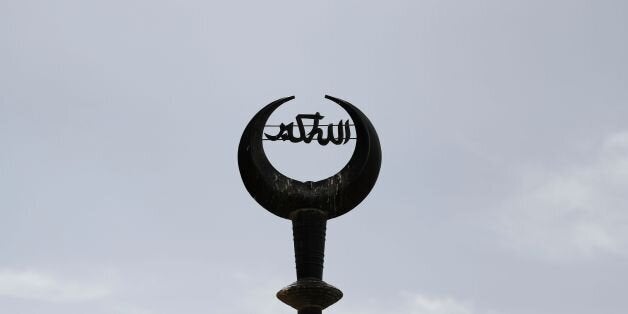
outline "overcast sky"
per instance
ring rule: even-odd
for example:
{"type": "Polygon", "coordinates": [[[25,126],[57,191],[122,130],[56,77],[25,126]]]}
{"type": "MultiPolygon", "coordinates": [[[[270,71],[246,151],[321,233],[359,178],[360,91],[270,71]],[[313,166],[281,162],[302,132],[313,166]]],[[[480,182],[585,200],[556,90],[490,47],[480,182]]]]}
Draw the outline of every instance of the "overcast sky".
{"type": "MultiPolygon", "coordinates": [[[[375,189],[357,209],[328,223],[325,280],[345,291],[345,298],[325,312],[332,314],[626,314],[628,308],[628,2],[619,0],[469,1],[65,1],[0,0],[0,312],[10,314],[275,314],[296,312],[275,298],[276,291],[296,280],[290,222],[269,214],[248,195],[239,176],[236,155],[241,132],[251,117],[263,106],[279,97],[297,96],[270,120],[290,123],[296,114],[317,112],[337,120],[347,116],[322,96],[329,94],[352,102],[368,115],[379,133],[383,152],[382,170],[375,189]]],[[[353,148],[267,142],[268,153],[275,166],[296,179],[319,179],[335,172],[347,161],[353,148]]]]}

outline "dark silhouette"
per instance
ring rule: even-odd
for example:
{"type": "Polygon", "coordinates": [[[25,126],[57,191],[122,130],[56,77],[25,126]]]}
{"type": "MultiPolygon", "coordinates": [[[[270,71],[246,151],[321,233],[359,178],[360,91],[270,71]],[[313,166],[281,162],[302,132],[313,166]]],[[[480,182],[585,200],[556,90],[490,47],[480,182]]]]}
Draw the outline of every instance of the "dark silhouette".
{"type": "Polygon", "coordinates": [[[303,142],[310,143],[315,137],[320,145],[326,145],[330,142],[336,145],[345,144],[351,139],[351,133],[349,119],[344,123],[341,119],[337,125],[329,124],[327,127],[327,138],[323,137],[323,131],[319,125],[320,121],[324,118],[318,111],[314,114],[300,114],[296,116],[298,131],[299,129],[299,137],[293,136],[294,123],[285,124],[281,123],[279,127],[280,129],[277,135],[274,136],[264,133],[267,140],[274,141],[280,140],[284,141],[288,140],[293,143],[303,142]],[[302,119],[309,119],[313,120],[309,134],[305,129],[305,125],[302,119]],[[337,138],[334,136],[333,127],[337,126],[337,138]]]}
{"type": "MultiPolygon", "coordinates": [[[[284,176],[271,165],[264,152],[262,142],[263,128],[270,115],[282,104],[295,98],[293,96],[276,100],[260,110],[249,123],[245,129],[239,145],[238,158],[240,173],[246,188],[253,198],[263,207],[275,215],[292,220],[297,277],[297,281],[279,291],[276,295],[280,300],[298,310],[298,314],[321,314],[322,310],[333,304],[342,298],[342,291],[322,281],[326,224],[327,220],[343,215],[354,208],[369,194],[377,179],[381,164],[381,150],[377,133],[368,118],[358,109],[346,101],[329,96],[325,96],[345,109],[355,123],[356,135],[356,145],[353,155],[345,167],[335,175],[317,182],[303,182],[284,176]]],[[[294,125],[282,125],[279,134],[271,138],[289,140],[296,142],[313,140],[315,136],[321,141],[322,135],[318,123],[322,117],[318,112],[313,115],[297,115],[300,133],[300,137],[295,139],[291,132],[294,125]],[[304,118],[313,119],[315,128],[306,137],[302,122],[304,118]]],[[[333,136],[329,132],[326,140],[332,141],[333,136]]],[[[344,141],[349,137],[345,135],[344,141]]]]}

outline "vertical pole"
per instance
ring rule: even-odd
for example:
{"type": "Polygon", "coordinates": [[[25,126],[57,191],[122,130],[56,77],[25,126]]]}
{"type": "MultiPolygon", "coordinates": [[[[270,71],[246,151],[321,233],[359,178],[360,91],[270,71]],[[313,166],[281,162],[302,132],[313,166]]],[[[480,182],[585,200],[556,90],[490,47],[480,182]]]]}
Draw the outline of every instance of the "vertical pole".
{"type": "Polygon", "coordinates": [[[322,311],[342,298],[342,291],[322,281],[323,271],[325,240],[327,214],[320,209],[298,209],[290,214],[291,221],[292,219],[297,281],[279,291],[276,295],[280,300],[296,309],[299,314],[322,314],[322,311]]]}
{"type": "MultiPolygon", "coordinates": [[[[327,218],[325,212],[317,209],[302,209],[294,212],[291,217],[293,226],[293,230],[296,270],[297,274],[297,280],[301,280],[306,278],[322,280],[324,259],[324,250],[327,218]]],[[[322,314],[322,308],[309,307],[298,310],[298,314],[322,314]]]]}
{"type": "Polygon", "coordinates": [[[325,212],[317,209],[302,209],[294,212],[291,217],[293,226],[293,230],[296,270],[297,274],[297,280],[308,278],[314,278],[322,281],[323,270],[326,227],[327,218],[325,212]]]}

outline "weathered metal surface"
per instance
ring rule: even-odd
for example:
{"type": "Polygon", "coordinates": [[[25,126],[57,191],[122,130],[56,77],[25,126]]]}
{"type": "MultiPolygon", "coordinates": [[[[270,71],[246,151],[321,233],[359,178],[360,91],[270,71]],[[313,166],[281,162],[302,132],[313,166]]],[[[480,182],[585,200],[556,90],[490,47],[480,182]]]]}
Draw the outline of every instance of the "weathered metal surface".
{"type": "Polygon", "coordinates": [[[323,211],[316,209],[301,209],[292,213],[293,236],[297,279],[306,278],[314,278],[322,280],[323,271],[326,225],[327,217],[323,211]]]}
{"type": "Polygon", "coordinates": [[[301,279],[296,282],[284,288],[277,293],[278,299],[296,309],[301,313],[304,311],[311,311],[318,310],[320,311],[332,305],[342,298],[343,294],[340,290],[320,280],[312,279],[301,279]]]}
{"type": "Polygon", "coordinates": [[[317,209],[301,209],[293,212],[291,216],[293,228],[295,259],[297,274],[297,281],[279,291],[276,295],[280,300],[296,309],[301,313],[318,313],[342,298],[342,291],[328,284],[322,280],[323,272],[325,238],[327,218],[325,212],[317,209]]]}
{"type": "Polygon", "coordinates": [[[355,125],[356,135],[356,144],[354,152],[348,163],[340,172],[326,179],[314,182],[309,181],[303,182],[290,178],[282,174],[274,168],[265,155],[262,142],[263,129],[270,115],[281,105],[295,97],[291,96],[274,101],[258,112],[249,123],[245,129],[241,138],[238,153],[238,159],[241,176],[248,191],[259,204],[275,215],[288,219],[292,211],[304,208],[315,208],[325,211],[330,219],[337,217],[349,211],[359,204],[369,193],[376,181],[381,164],[381,150],[378,136],[373,126],[369,120],[361,111],[351,104],[343,100],[329,96],[324,97],[335,102],[348,112],[355,125]]]}
{"type": "MultiPolygon", "coordinates": [[[[317,182],[303,182],[286,177],[272,166],[265,155],[262,143],[262,138],[264,126],[272,112],[282,104],[294,98],[293,96],[276,100],[259,111],[248,124],[241,138],[238,153],[238,161],[241,175],[247,190],[259,204],[275,215],[292,220],[297,277],[297,281],[279,291],[276,296],[283,302],[298,310],[298,314],[321,314],[324,309],[341,299],[343,294],[340,290],[323,281],[324,247],[327,220],[337,217],[349,211],[359,204],[369,194],[377,179],[381,164],[381,149],[377,134],[372,124],[361,111],[348,102],[329,96],[324,97],[335,102],[345,109],[355,123],[356,137],[356,145],[353,155],[345,167],[335,175],[317,182]]],[[[286,133],[285,140],[291,140],[290,135],[286,133]]],[[[293,142],[305,141],[295,138],[293,142]]],[[[277,138],[283,138],[283,134],[279,134],[277,138]]]]}

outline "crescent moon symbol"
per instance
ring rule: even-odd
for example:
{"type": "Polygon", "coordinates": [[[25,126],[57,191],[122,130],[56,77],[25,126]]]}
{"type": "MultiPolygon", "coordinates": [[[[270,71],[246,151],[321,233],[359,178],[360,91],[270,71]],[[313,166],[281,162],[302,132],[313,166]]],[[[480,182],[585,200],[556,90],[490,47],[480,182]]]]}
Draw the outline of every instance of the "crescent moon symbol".
{"type": "Polygon", "coordinates": [[[252,119],[246,127],[241,138],[238,151],[238,161],[240,173],[245,186],[253,198],[263,207],[272,213],[283,218],[290,219],[290,214],[296,210],[306,208],[315,208],[325,211],[329,219],[342,215],[354,208],[369,194],[377,179],[381,165],[381,149],[378,136],[369,119],[357,108],[348,102],[331,96],[327,95],[325,97],[341,106],[353,120],[356,131],[356,144],[352,157],[342,170],[330,177],[316,182],[302,182],[285,176],[273,167],[264,152],[262,140],[264,126],[272,113],[281,105],[295,98],[294,96],[287,97],[276,100],[261,109],[252,119]]]}

